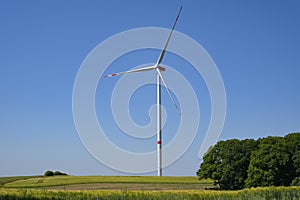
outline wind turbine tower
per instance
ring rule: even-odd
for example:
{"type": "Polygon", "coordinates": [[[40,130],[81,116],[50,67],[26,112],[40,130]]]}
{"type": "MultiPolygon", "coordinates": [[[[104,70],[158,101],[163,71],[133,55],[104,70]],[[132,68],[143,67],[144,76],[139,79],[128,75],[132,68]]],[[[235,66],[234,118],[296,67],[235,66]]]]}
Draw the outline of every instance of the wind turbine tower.
{"type": "Polygon", "coordinates": [[[161,134],[162,136],[161,123],[161,81],[165,87],[167,92],[173,103],[179,114],[180,115],[182,114],[181,113],[175,101],[172,96],[168,87],[161,73],[161,72],[166,70],[164,67],[160,66],[161,63],[165,54],[168,44],[173,32],[181,12],[183,7],[181,6],[174,23],[170,32],[168,36],[167,40],[159,57],[155,65],[147,67],[140,68],[122,72],[120,72],[104,76],[104,78],[113,77],[120,75],[128,74],[132,73],[141,72],[152,70],[155,70],[157,74],[157,174],[158,176],[162,176],[162,139],[161,134]]]}

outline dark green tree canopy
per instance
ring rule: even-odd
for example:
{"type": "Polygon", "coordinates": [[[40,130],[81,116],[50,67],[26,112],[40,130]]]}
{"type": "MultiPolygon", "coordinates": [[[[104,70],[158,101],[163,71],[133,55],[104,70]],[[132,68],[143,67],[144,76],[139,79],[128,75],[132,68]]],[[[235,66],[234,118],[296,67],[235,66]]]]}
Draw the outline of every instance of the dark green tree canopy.
{"type": "Polygon", "coordinates": [[[54,172],[50,170],[47,170],[44,174],[44,176],[53,176],[64,175],[68,175],[65,173],[63,173],[59,171],[56,171],[54,172]]]}
{"type": "Polygon", "coordinates": [[[246,179],[247,175],[247,168],[249,164],[250,157],[251,151],[255,149],[257,145],[255,140],[245,140],[241,141],[236,139],[232,139],[234,140],[221,141],[216,144],[204,157],[200,168],[197,173],[200,179],[210,178],[214,180],[216,185],[218,185],[222,189],[242,189],[245,184],[244,180],[246,179]]]}
{"type": "Polygon", "coordinates": [[[220,189],[241,189],[245,187],[274,186],[300,185],[300,133],[292,133],[282,137],[269,137],[256,140],[251,139],[241,140],[233,139],[219,142],[214,146],[210,148],[208,152],[204,155],[202,164],[197,172],[199,179],[205,179],[209,178],[214,180],[215,184],[219,186],[220,189]]]}
{"type": "Polygon", "coordinates": [[[250,164],[248,170],[248,177],[246,181],[246,187],[269,186],[290,185],[293,178],[295,176],[292,164],[292,161],[288,153],[288,147],[284,141],[284,139],[280,137],[268,137],[259,140],[258,149],[252,152],[250,164]]]}
{"type": "Polygon", "coordinates": [[[53,171],[49,170],[47,170],[44,174],[44,176],[54,176],[54,175],[53,171]]]}

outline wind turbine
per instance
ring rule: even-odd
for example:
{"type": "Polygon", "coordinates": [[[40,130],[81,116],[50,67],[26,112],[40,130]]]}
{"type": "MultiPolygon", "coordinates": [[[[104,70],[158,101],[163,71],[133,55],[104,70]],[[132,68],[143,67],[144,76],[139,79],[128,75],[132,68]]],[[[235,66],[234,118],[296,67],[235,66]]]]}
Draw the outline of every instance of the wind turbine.
{"type": "Polygon", "coordinates": [[[104,78],[114,77],[116,76],[133,73],[138,72],[142,72],[151,70],[155,70],[157,73],[157,165],[158,169],[157,170],[158,176],[162,176],[162,157],[161,144],[162,146],[161,129],[161,82],[163,83],[166,89],[168,94],[172,101],[180,116],[182,114],[181,113],[175,101],[172,96],[168,87],[161,73],[161,71],[165,71],[166,69],[159,64],[162,62],[164,56],[170,39],[177,22],[183,7],[182,4],[178,13],[172,28],[168,36],[167,40],[161,53],[155,65],[147,67],[140,68],[122,72],[120,72],[104,76],[104,78]]]}

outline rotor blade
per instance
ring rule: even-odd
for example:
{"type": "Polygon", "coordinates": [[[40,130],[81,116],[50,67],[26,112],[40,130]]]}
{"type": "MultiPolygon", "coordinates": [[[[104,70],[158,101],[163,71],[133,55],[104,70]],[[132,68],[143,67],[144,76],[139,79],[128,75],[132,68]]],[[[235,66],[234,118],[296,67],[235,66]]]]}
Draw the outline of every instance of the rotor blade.
{"type": "Polygon", "coordinates": [[[168,94],[172,101],[175,107],[179,114],[180,116],[181,114],[181,113],[176,103],[171,94],[169,89],[166,84],[165,80],[164,80],[160,71],[157,67],[156,70],[162,81],[168,93],[168,94]]]}
{"type": "Polygon", "coordinates": [[[155,68],[155,66],[151,66],[149,67],[145,67],[131,70],[127,71],[121,72],[116,73],[104,76],[104,78],[112,77],[120,75],[132,73],[145,71],[154,70],[155,68]]]}
{"type": "Polygon", "coordinates": [[[156,64],[159,65],[163,59],[165,53],[170,39],[172,34],[177,22],[180,15],[181,11],[183,7],[182,4],[181,6],[175,21],[173,25],[172,29],[169,35],[162,51],[156,64]]]}

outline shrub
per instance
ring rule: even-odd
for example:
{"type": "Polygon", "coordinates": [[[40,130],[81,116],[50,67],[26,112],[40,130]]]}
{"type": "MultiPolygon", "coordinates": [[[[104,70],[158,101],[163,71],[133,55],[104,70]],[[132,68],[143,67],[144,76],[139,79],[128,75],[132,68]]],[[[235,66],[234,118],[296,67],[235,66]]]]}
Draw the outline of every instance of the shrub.
{"type": "Polygon", "coordinates": [[[55,171],[54,174],[55,176],[60,175],[68,175],[65,173],[63,173],[59,171],[55,171]]]}
{"type": "Polygon", "coordinates": [[[294,186],[300,186],[300,177],[296,177],[292,182],[291,185],[294,186]]]}
{"type": "Polygon", "coordinates": [[[54,176],[54,172],[49,170],[47,170],[44,174],[44,176],[54,176]]]}

